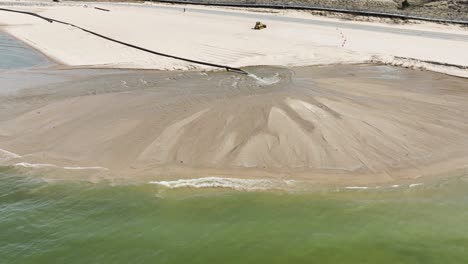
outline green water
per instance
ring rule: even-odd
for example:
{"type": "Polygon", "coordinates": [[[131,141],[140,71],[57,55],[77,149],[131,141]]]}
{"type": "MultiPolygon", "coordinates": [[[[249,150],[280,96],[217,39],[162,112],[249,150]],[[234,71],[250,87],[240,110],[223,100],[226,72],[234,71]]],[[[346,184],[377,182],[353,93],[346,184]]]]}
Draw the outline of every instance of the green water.
{"type": "Polygon", "coordinates": [[[24,177],[4,169],[0,174],[0,263],[468,263],[468,178],[458,178],[411,188],[405,187],[374,190],[325,190],[306,193],[260,192],[240,192],[223,189],[182,189],[172,190],[149,184],[129,184],[116,186],[106,183],[93,184],[71,181],[48,183],[36,177],[24,177]]]}

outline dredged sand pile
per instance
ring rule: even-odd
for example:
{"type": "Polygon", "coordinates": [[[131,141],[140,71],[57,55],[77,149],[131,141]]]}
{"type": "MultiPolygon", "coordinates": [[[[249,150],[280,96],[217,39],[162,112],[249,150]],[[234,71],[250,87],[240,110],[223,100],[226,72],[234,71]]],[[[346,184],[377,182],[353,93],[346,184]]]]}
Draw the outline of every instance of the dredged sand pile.
{"type": "Polygon", "coordinates": [[[432,175],[446,175],[451,171],[465,168],[468,155],[468,115],[466,80],[432,73],[407,70],[384,66],[330,66],[314,68],[252,68],[248,70],[262,77],[258,79],[233,73],[132,72],[74,81],[25,90],[16,95],[2,98],[3,114],[0,119],[0,148],[18,154],[2,164],[43,164],[43,169],[52,169],[44,164],[51,164],[57,167],[95,168],[96,175],[108,175],[141,179],[173,179],[215,176],[306,180],[316,182],[349,184],[386,182],[432,175]]]}

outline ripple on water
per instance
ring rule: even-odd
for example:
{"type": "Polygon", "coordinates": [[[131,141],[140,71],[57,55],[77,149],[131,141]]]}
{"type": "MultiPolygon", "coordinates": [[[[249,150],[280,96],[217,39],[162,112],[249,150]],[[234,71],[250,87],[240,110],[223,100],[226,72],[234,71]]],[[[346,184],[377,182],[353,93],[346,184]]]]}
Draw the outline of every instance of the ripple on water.
{"type": "Polygon", "coordinates": [[[43,55],[28,47],[23,43],[4,33],[0,32],[0,70],[6,70],[28,68],[35,66],[45,65],[47,63],[47,59],[43,55]]]}

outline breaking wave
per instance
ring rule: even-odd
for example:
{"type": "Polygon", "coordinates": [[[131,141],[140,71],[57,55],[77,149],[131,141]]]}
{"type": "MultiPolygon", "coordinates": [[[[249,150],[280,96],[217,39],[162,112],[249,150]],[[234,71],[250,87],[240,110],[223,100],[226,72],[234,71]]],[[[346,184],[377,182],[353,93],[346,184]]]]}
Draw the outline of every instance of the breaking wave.
{"type": "Polygon", "coordinates": [[[371,186],[373,187],[367,186],[348,186],[344,187],[344,189],[349,190],[369,190],[385,188],[393,188],[406,187],[411,188],[423,185],[423,183],[411,183],[413,184],[403,185],[395,184],[387,186],[371,186]]]}
{"type": "Polygon", "coordinates": [[[164,186],[171,189],[176,188],[192,187],[193,188],[228,188],[238,190],[262,190],[275,189],[285,187],[294,183],[294,181],[275,181],[263,179],[243,179],[233,178],[211,177],[204,177],[206,178],[187,179],[183,179],[171,181],[151,181],[148,183],[164,186]]]}
{"type": "Polygon", "coordinates": [[[63,167],[63,169],[70,170],[108,170],[108,168],[97,166],[92,166],[90,167],[63,167]]]}
{"type": "MultiPolygon", "coordinates": [[[[163,186],[171,189],[180,188],[228,188],[236,190],[245,191],[272,190],[276,189],[287,190],[295,190],[308,183],[294,180],[278,180],[256,179],[222,178],[224,177],[203,177],[205,178],[186,179],[182,179],[170,181],[150,181],[149,183],[163,186]]],[[[402,185],[398,185],[381,186],[347,186],[342,188],[346,190],[374,190],[384,188],[395,188],[402,187],[402,185]]],[[[422,185],[424,184],[421,183],[414,183],[405,186],[411,188],[422,185]]]]}
{"type": "Polygon", "coordinates": [[[362,190],[369,189],[369,187],[363,186],[348,186],[344,188],[347,189],[352,189],[357,190],[355,189],[362,190]]]}
{"type": "Polygon", "coordinates": [[[50,164],[35,164],[23,162],[19,163],[14,164],[14,166],[16,166],[28,168],[48,168],[57,167],[56,165],[50,164]]]}
{"type": "Polygon", "coordinates": [[[52,164],[45,164],[37,163],[39,164],[34,163],[20,162],[22,163],[17,163],[12,166],[30,168],[40,169],[41,168],[55,168],[69,170],[108,170],[107,168],[103,167],[96,166],[86,167],[60,167],[56,165],[52,164]]]}
{"type": "Polygon", "coordinates": [[[12,159],[21,158],[21,156],[15,153],[7,151],[7,150],[0,149],[0,162],[3,161],[7,161],[12,159]]]}

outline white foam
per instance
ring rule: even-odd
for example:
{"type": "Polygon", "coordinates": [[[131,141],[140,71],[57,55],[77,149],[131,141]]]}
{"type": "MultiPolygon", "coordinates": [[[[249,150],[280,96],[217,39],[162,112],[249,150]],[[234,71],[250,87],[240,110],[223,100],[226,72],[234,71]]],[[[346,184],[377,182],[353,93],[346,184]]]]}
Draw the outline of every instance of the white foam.
{"type": "Polygon", "coordinates": [[[278,73],[275,73],[275,75],[270,77],[259,77],[254,74],[249,73],[248,76],[256,80],[258,85],[271,85],[277,83],[281,80],[278,73]]]}
{"type": "Polygon", "coordinates": [[[15,166],[29,168],[37,168],[35,169],[42,168],[55,168],[69,170],[109,170],[106,168],[97,166],[87,167],[60,167],[56,165],[52,164],[45,164],[41,163],[35,164],[37,163],[32,163],[20,162],[22,163],[17,163],[12,166],[15,166]]]}
{"type": "Polygon", "coordinates": [[[63,167],[63,169],[70,170],[108,170],[108,168],[96,166],[91,166],[93,167],[63,167]]]}
{"type": "Polygon", "coordinates": [[[57,167],[56,165],[50,164],[35,164],[23,162],[19,163],[14,164],[14,166],[18,166],[28,168],[42,168],[53,167],[57,167]]]}
{"type": "Polygon", "coordinates": [[[390,187],[395,188],[397,188],[401,186],[399,185],[393,185],[390,187]]]}
{"type": "Polygon", "coordinates": [[[345,187],[345,189],[369,189],[369,187],[363,186],[349,186],[345,187]]]}
{"type": "Polygon", "coordinates": [[[411,188],[423,185],[422,183],[413,183],[415,184],[410,184],[409,187],[411,188]]]}
{"type": "Polygon", "coordinates": [[[297,183],[297,181],[295,180],[284,180],[284,183],[287,185],[293,185],[297,183]]]}
{"type": "Polygon", "coordinates": [[[12,159],[21,158],[21,156],[17,154],[6,150],[0,149],[0,161],[7,161],[12,159]]]}
{"type": "Polygon", "coordinates": [[[278,183],[269,180],[263,179],[242,179],[232,178],[210,177],[206,177],[204,178],[189,179],[185,179],[170,181],[151,181],[148,183],[161,185],[172,189],[175,188],[191,187],[194,188],[229,188],[237,190],[262,190],[271,189],[275,187],[278,187],[278,183]]]}

